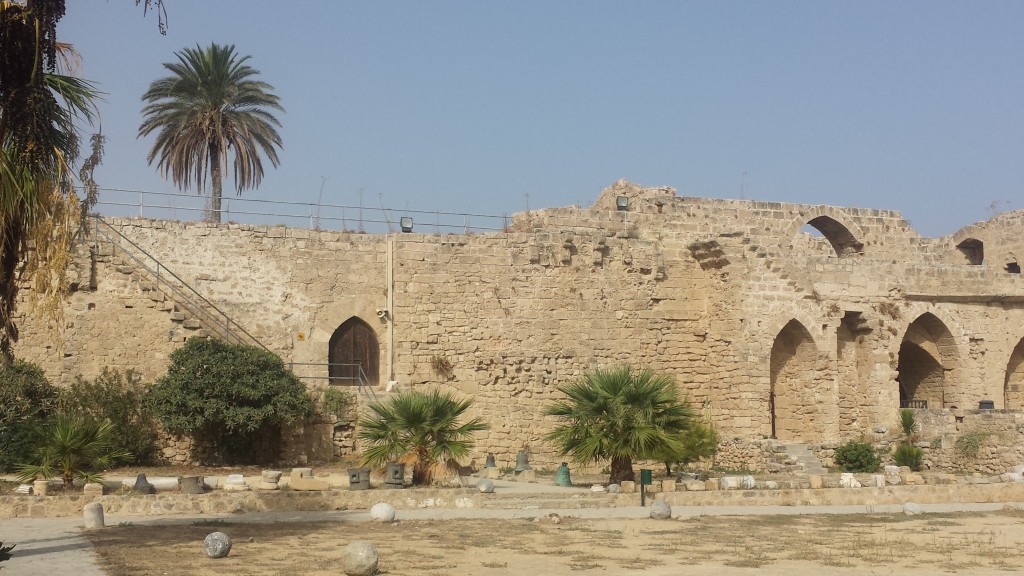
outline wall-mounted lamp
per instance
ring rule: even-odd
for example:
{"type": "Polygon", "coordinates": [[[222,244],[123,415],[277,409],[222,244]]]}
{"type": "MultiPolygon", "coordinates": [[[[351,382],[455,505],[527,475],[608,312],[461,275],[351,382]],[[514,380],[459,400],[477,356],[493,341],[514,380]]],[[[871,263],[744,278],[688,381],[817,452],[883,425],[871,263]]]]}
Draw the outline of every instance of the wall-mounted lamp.
{"type": "Polygon", "coordinates": [[[404,233],[411,233],[413,229],[413,219],[410,217],[400,217],[400,223],[401,231],[404,233]]]}
{"type": "Polygon", "coordinates": [[[616,199],[616,208],[620,211],[624,211],[628,209],[628,205],[629,201],[628,197],[624,196],[617,196],[616,199]]]}

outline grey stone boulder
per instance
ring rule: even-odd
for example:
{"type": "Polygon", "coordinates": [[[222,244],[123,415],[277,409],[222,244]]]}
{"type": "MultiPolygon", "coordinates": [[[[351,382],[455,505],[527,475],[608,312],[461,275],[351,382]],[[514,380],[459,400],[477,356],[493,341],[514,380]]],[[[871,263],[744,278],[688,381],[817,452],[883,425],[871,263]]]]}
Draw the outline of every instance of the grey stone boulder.
{"type": "Polygon", "coordinates": [[[671,519],[671,508],[668,503],[662,500],[656,500],[651,504],[650,514],[650,518],[660,520],[671,519]]]}
{"type": "Polygon", "coordinates": [[[606,489],[608,493],[617,494],[621,492],[621,486],[618,484],[614,483],[607,485],[606,489]]]}
{"type": "Polygon", "coordinates": [[[482,479],[477,482],[477,486],[478,490],[482,493],[494,493],[494,484],[491,480],[487,479],[482,479]]]}
{"type": "Polygon", "coordinates": [[[216,559],[227,557],[230,552],[232,545],[230,537],[225,533],[219,531],[211,533],[204,539],[203,546],[204,550],[208,557],[216,559]]]}
{"type": "Polygon", "coordinates": [[[375,548],[371,543],[363,541],[356,541],[347,545],[343,552],[342,563],[343,572],[348,576],[371,576],[377,572],[379,557],[375,548]]]}
{"type": "Polygon", "coordinates": [[[396,517],[396,510],[392,505],[386,502],[379,502],[372,506],[369,513],[372,520],[386,523],[394,522],[396,517]]]}

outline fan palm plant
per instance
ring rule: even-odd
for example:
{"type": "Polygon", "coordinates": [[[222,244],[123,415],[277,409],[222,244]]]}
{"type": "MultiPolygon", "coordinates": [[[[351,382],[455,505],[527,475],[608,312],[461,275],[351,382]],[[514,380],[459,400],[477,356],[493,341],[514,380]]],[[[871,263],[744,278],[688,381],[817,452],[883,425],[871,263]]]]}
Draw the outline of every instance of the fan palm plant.
{"type": "Polygon", "coordinates": [[[610,483],[634,479],[632,464],[634,459],[655,458],[666,453],[677,454],[684,450],[680,434],[689,427],[693,415],[690,406],[678,398],[675,384],[671,377],[656,374],[650,370],[635,370],[628,365],[608,370],[598,369],[587,372],[580,380],[558,388],[567,397],[547,407],[546,413],[562,421],[545,437],[565,455],[569,455],[578,464],[611,460],[610,483]]]}
{"type": "Polygon", "coordinates": [[[159,172],[185,191],[194,184],[200,192],[205,188],[209,176],[211,195],[211,219],[220,223],[223,172],[227,163],[229,149],[234,151],[233,174],[237,193],[258,186],[264,174],[261,153],[276,167],[279,163],[277,150],[283,143],[276,129],[281,124],[272,113],[283,109],[270,84],[254,79],[260,72],[246,64],[250,56],[238,56],[234,46],[222,46],[214,43],[207,48],[187,48],[176,54],[179,62],[163,64],[172,75],[153,81],[141,99],[146,103],[142,111],[144,118],[138,133],[140,138],[156,132],[156,139],[148,156],[150,164],[157,160],[159,172]]]}
{"type": "Polygon", "coordinates": [[[369,405],[372,414],[360,420],[358,437],[368,444],[363,453],[364,465],[379,467],[392,460],[413,465],[412,482],[417,485],[430,484],[441,472],[457,467],[457,460],[468,455],[473,447],[472,433],[488,429],[488,425],[476,417],[464,423],[458,422],[472,404],[472,400],[458,400],[451,394],[434,389],[428,392],[412,390],[400,392],[386,401],[369,405]]]}
{"type": "Polygon", "coordinates": [[[75,478],[88,482],[99,482],[102,478],[100,471],[130,457],[130,453],[113,447],[113,427],[109,420],[96,422],[62,414],[58,415],[40,428],[40,441],[34,462],[23,464],[18,468],[18,479],[23,482],[39,477],[50,479],[59,475],[62,479],[66,490],[71,488],[75,478]]]}

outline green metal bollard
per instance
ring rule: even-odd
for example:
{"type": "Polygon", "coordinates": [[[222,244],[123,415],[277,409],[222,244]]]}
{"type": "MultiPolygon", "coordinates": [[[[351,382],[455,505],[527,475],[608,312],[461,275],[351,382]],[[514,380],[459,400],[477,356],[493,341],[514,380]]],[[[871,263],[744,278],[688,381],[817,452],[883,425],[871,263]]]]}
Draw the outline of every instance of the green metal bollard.
{"type": "Polygon", "coordinates": [[[653,484],[653,471],[649,469],[640,469],[641,506],[644,507],[646,504],[646,499],[645,486],[653,484]]]}

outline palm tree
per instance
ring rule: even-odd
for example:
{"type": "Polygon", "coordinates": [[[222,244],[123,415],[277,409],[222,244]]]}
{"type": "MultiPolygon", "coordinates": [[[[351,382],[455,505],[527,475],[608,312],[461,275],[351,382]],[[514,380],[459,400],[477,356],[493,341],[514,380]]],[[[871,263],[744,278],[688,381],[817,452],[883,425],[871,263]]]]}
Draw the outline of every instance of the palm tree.
{"type": "Polygon", "coordinates": [[[39,477],[49,479],[61,474],[65,490],[72,488],[74,479],[79,478],[87,482],[99,482],[102,478],[100,471],[130,457],[129,452],[113,448],[113,426],[109,420],[96,422],[62,414],[58,414],[40,429],[41,440],[34,462],[20,465],[18,479],[23,482],[39,477]]]}
{"type": "Polygon", "coordinates": [[[413,484],[419,485],[430,484],[439,472],[458,466],[457,460],[469,454],[473,446],[472,434],[490,427],[477,417],[461,425],[459,420],[472,404],[472,400],[458,400],[451,394],[434,389],[430,392],[416,391],[402,391],[385,402],[370,404],[371,415],[360,419],[358,437],[369,444],[363,454],[364,465],[379,467],[390,461],[413,463],[413,484]]]}
{"type": "Polygon", "coordinates": [[[24,2],[0,1],[0,354],[5,365],[13,360],[11,348],[18,335],[14,312],[20,282],[31,282],[36,295],[41,297],[42,311],[58,322],[67,285],[65,277],[70,246],[79,229],[81,205],[73,187],[73,164],[79,149],[79,136],[74,122],[79,119],[91,120],[96,91],[88,82],[60,73],[62,58],[71,48],[56,41],[56,27],[64,11],[64,0],[33,0],[24,2]]]}
{"type": "Polygon", "coordinates": [[[214,43],[208,48],[187,48],[176,54],[179,62],[163,64],[172,75],[154,81],[142,97],[144,120],[139,129],[139,138],[156,131],[156,139],[148,156],[149,164],[158,159],[158,169],[165,178],[169,175],[176,186],[188,191],[194,183],[200,192],[206,187],[208,174],[211,184],[211,218],[220,223],[223,171],[231,148],[234,152],[233,174],[238,195],[245,189],[258,187],[263,175],[261,151],[276,168],[279,163],[276,149],[283,144],[276,128],[281,126],[271,111],[284,111],[271,85],[254,79],[260,72],[246,64],[250,56],[237,56],[234,46],[222,46],[214,43]]]}
{"type": "Polygon", "coordinates": [[[574,461],[581,464],[611,460],[610,483],[634,479],[632,459],[656,458],[660,454],[682,452],[681,434],[691,424],[692,412],[687,402],[679,401],[673,379],[647,369],[635,371],[628,365],[609,370],[597,369],[586,372],[580,380],[558,388],[567,397],[547,407],[546,412],[563,422],[546,435],[546,439],[556,445],[563,455],[570,455],[574,461]]]}

